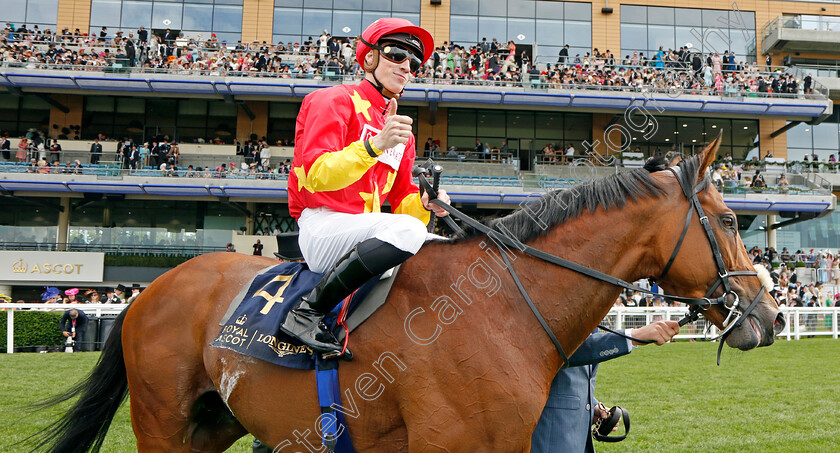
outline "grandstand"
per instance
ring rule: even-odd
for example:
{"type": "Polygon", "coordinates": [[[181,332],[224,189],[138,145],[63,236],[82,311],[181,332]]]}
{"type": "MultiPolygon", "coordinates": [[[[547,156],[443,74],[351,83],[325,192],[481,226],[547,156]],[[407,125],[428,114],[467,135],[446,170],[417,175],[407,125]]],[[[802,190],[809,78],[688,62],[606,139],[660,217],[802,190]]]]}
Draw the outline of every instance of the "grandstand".
{"type": "MultiPolygon", "coordinates": [[[[302,98],[321,87],[358,82],[361,74],[353,59],[354,38],[371,22],[381,16],[404,17],[431,30],[439,47],[405,91],[399,113],[414,117],[419,159],[433,157],[444,165],[443,184],[458,208],[475,215],[503,213],[543,193],[640,166],[645,158],[672,153],[692,154],[723,130],[719,186],[727,204],[739,214],[741,233],[748,247],[800,250],[835,248],[840,242],[835,195],[840,182],[840,115],[834,105],[840,97],[835,29],[840,22],[840,6],[833,2],[772,1],[694,3],[680,0],[664,5],[648,0],[624,3],[511,0],[318,0],[210,0],[181,2],[112,0],[25,0],[0,2],[0,86],[0,130],[9,136],[9,156],[0,156],[0,241],[5,262],[14,263],[32,249],[52,253],[42,259],[60,262],[67,252],[105,252],[104,273],[64,282],[94,287],[129,281],[146,284],[173,264],[160,256],[187,257],[223,248],[229,243],[296,229],[286,206],[287,160],[293,156],[294,123],[302,98]],[[126,144],[142,151],[163,140],[178,149],[177,158],[163,169],[147,155],[129,165],[117,149],[126,144]],[[755,187],[747,180],[759,169],[769,187],[755,187]],[[270,156],[247,156],[249,146],[270,148],[270,156]],[[100,138],[102,153],[91,163],[93,139],[100,138]],[[318,41],[325,30],[337,44],[330,48],[318,41]],[[49,150],[57,139],[61,152],[49,150]]],[[[0,277],[0,293],[34,302],[39,286],[54,279],[10,272],[0,277]]]]}

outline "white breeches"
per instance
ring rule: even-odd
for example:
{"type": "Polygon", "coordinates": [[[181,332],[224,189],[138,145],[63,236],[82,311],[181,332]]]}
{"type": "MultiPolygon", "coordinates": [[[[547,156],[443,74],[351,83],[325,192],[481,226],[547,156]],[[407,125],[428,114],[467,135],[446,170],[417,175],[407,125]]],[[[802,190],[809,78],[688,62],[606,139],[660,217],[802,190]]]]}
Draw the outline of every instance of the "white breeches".
{"type": "Polygon", "coordinates": [[[416,254],[429,236],[436,237],[427,233],[426,226],[418,219],[407,214],[373,213],[351,214],[337,212],[326,207],[304,209],[298,221],[299,229],[299,247],[311,271],[321,273],[326,271],[357,244],[372,237],[388,243],[404,251],[416,254]]]}

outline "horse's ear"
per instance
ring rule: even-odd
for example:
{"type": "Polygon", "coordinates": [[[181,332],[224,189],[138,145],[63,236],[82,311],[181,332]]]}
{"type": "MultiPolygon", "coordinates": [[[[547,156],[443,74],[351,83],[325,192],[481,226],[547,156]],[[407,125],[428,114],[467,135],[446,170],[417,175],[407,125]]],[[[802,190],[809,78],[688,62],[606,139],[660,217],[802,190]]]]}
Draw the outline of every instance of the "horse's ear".
{"type": "Polygon", "coordinates": [[[681,155],[676,155],[670,159],[668,166],[671,167],[675,166],[678,164],[683,160],[681,155]]]}
{"type": "Polygon", "coordinates": [[[722,141],[722,129],[719,134],[701,153],[699,159],[701,163],[701,166],[698,173],[698,183],[702,181],[705,176],[707,170],[712,164],[715,161],[719,147],[722,141]]]}

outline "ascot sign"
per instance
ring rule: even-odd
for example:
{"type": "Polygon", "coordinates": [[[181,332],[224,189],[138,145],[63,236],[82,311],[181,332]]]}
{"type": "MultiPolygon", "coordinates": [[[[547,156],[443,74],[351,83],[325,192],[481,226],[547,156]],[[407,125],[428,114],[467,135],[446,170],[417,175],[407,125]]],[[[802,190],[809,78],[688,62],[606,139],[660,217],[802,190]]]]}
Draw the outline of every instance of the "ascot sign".
{"type": "Polygon", "coordinates": [[[61,282],[101,282],[104,275],[104,253],[98,252],[41,252],[19,251],[0,251],[0,281],[38,281],[61,282]]]}

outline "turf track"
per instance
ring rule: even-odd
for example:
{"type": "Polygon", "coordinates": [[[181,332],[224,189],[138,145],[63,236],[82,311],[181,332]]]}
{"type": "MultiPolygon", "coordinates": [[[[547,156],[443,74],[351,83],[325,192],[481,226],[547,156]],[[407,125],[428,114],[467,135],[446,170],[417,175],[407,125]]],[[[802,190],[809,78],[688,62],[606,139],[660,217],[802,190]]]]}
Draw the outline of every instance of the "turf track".
{"type": "MultiPolygon", "coordinates": [[[[659,347],[645,346],[627,356],[602,364],[598,376],[597,397],[609,406],[619,403],[631,412],[632,432],[626,441],[615,444],[597,444],[596,448],[600,453],[619,452],[840,452],[840,341],[826,338],[795,341],[778,341],[774,346],[744,353],[725,348],[721,367],[715,366],[716,344],[680,342],[659,347]]],[[[82,377],[95,363],[99,353],[0,354],[0,452],[22,452],[28,449],[13,444],[47,425],[59,411],[27,414],[22,407],[44,396],[56,393],[82,377]]],[[[127,405],[119,410],[102,452],[135,452],[127,405]]],[[[242,439],[228,451],[249,452],[250,437],[242,439]]]]}

